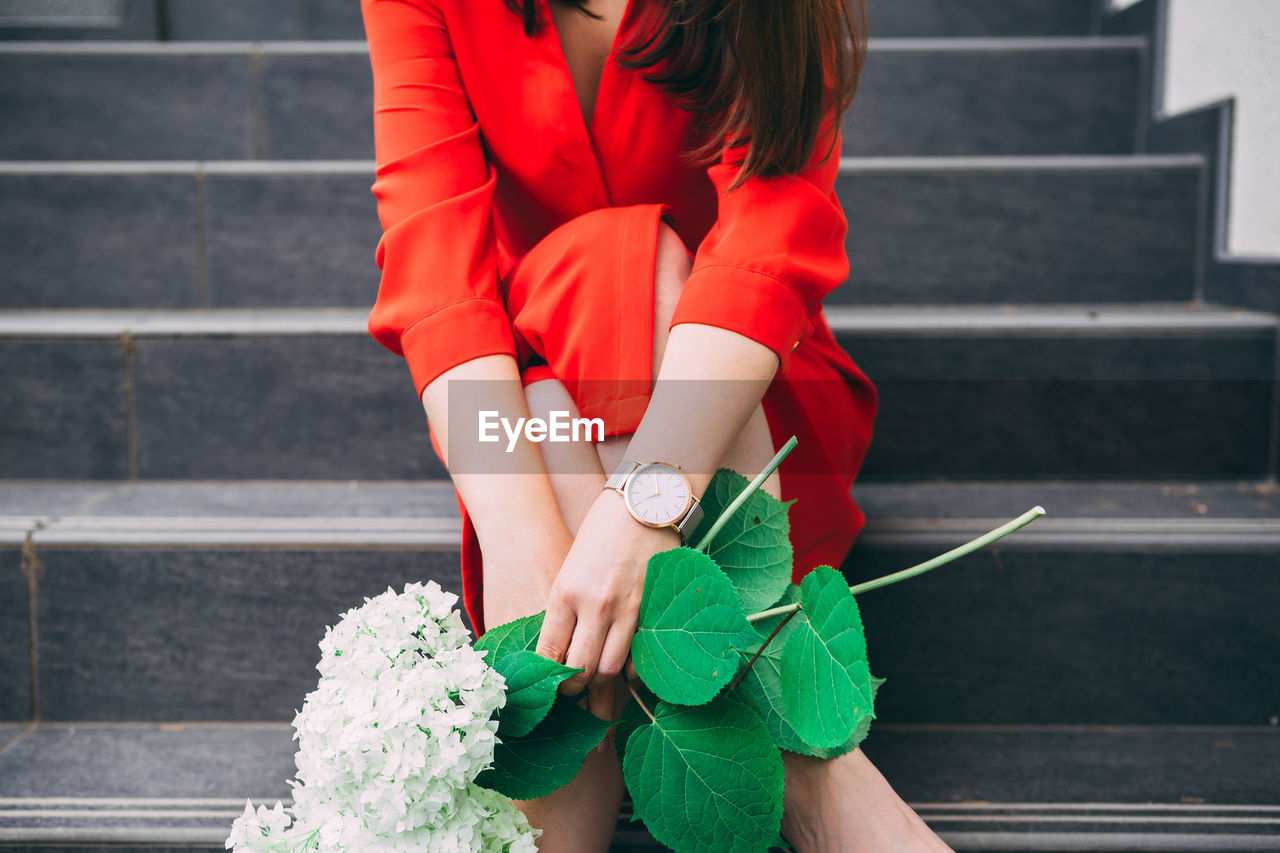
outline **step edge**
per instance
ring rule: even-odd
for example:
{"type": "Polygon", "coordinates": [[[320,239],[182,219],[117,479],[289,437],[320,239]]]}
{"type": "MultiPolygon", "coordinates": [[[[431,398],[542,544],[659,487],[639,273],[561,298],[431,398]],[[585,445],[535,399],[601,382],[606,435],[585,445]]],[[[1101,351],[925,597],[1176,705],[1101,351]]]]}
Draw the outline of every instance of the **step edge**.
{"type": "MultiPolygon", "coordinates": [[[[939,831],[941,838],[957,850],[1093,850],[1100,851],[1129,850],[1161,851],[1280,850],[1280,834],[1260,833],[1125,832],[1107,831],[1048,832],[1036,829],[1020,833],[1003,828],[992,831],[939,831]]],[[[23,828],[19,827],[0,827],[0,843],[71,844],[217,844],[223,841],[230,829],[230,821],[224,826],[104,826],[23,828]]],[[[935,817],[930,821],[936,825],[945,823],[935,817]]]]}
{"type": "MultiPolygon", "coordinates": [[[[55,548],[134,547],[180,549],[289,548],[307,549],[403,549],[454,550],[460,547],[461,527],[458,519],[427,516],[371,519],[362,524],[357,518],[289,517],[250,520],[224,517],[69,516],[55,519],[29,533],[36,547],[55,548]]],[[[1024,550],[1048,546],[1081,548],[1132,547],[1182,550],[1190,546],[1219,549],[1250,550],[1280,546],[1280,518],[1133,518],[1076,518],[1038,520],[1036,528],[1022,531],[999,544],[1002,550],[1024,550]]],[[[939,519],[876,518],[867,521],[854,547],[906,547],[960,543],[1008,519],[1001,518],[939,519]]],[[[24,540],[14,536],[7,543],[16,546],[24,540]]],[[[0,528],[0,543],[11,528],[0,528]]]]}
{"type": "MultiPolygon", "coordinates": [[[[54,39],[0,42],[0,56],[45,55],[176,57],[199,55],[368,55],[367,39],[275,39],[179,40],[163,42],[146,40],[73,41],[54,39]]],[[[1148,46],[1146,37],[1126,35],[1057,35],[1053,36],[910,36],[872,37],[867,40],[869,50],[959,52],[1123,50],[1141,50],[1148,46]]]]}
{"type": "Polygon", "coordinates": [[[1115,50],[1123,51],[1142,50],[1148,47],[1148,39],[1143,36],[1115,35],[1069,35],[1047,36],[913,36],[869,37],[867,49],[908,52],[1020,52],[1025,51],[1048,52],[1115,50]]]}
{"type": "MultiPolygon", "coordinates": [[[[915,333],[984,335],[999,331],[1002,335],[1091,334],[1115,335],[1222,332],[1234,333],[1276,330],[1279,316],[1254,310],[1219,307],[1192,307],[1184,303],[1144,303],[1115,303],[1094,305],[996,304],[948,306],[931,305],[881,306],[826,305],[822,312],[832,332],[879,336],[915,333]]],[[[369,307],[323,308],[282,307],[272,308],[229,307],[201,309],[162,309],[68,308],[0,309],[0,338],[117,338],[127,332],[135,338],[225,335],[246,336],[301,336],[322,334],[367,335],[369,307]]]]}
{"type": "MultiPolygon", "coordinates": [[[[912,808],[919,812],[963,812],[977,814],[1000,812],[1059,814],[1074,812],[1090,812],[1142,814],[1161,812],[1182,812],[1188,815],[1225,813],[1275,815],[1280,817],[1280,805],[1223,803],[1219,804],[1199,803],[1109,802],[1079,801],[1065,802],[942,801],[938,802],[912,802],[912,808]]],[[[264,792],[261,796],[235,797],[92,797],[73,796],[61,797],[0,797],[0,820],[16,811],[72,809],[90,811],[111,809],[176,810],[201,809],[231,809],[236,813],[242,811],[247,800],[257,803],[273,803],[278,800],[287,807],[294,804],[293,798],[264,792]]]]}
{"type": "Polygon", "coordinates": [[[1174,836],[1146,833],[1108,833],[1086,834],[1066,833],[940,832],[942,840],[958,851],[1026,851],[1033,850],[1056,851],[1095,851],[1109,853],[1120,850],[1178,853],[1208,853],[1212,851],[1280,851],[1280,835],[1181,834],[1174,836]]]}
{"type": "Polygon", "coordinates": [[[366,39],[336,39],[256,40],[248,39],[202,40],[197,39],[164,41],[132,39],[83,41],[56,39],[33,39],[29,40],[0,42],[0,56],[51,55],[171,57],[221,55],[231,56],[268,55],[274,54],[287,55],[368,55],[368,45],[366,39]]]}
{"type": "Polygon", "coordinates": [[[1046,155],[953,155],[840,157],[840,175],[892,172],[953,172],[972,171],[995,172],[1018,171],[1072,171],[1177,170],[1200,169],[1207,163],[1202,154],[1147,154],[1129,155],[1050,154],[1046,155]]]}
{"type": "MultiPolygon", "coordinates": [[[[842,175],[885,172],[1042,171],[1186,170],[1202,168],[1206,161],[1202,154],[1050,154],[1038,155],[841,156],[838,169],[842,175]]],[[[0,175],[129,175],[160,174],[195,175],[198,171],[210,175],[263,175],[316,174],[375,177],[376,161],[371,159],[245,160],[176,159],[172,160],[0,160],[0,175]]]]}
{"type": "Polygon", "coordinates": [[[1162,333],[1183,330],[1274,330],[1280,320],[1276,315],[1254,310],[1171,302],[1156,303],[1050,304],[907,305],[824,305],[823,313],[833,332],[843,331],[871,335],[893,334],[902,331],[935,331],[942,334],[986,334],[991,332],[1037,334],[1052,332],[1075,333],[1083,331],[1107,334],[1162,333]]]}

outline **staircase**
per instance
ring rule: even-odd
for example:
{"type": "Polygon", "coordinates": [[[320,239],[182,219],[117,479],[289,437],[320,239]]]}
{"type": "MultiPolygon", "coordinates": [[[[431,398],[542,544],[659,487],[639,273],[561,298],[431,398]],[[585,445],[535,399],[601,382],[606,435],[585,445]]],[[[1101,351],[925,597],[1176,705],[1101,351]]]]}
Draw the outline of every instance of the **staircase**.
{"type": "MultiPolygon", "coordinates": [[[[875,441],[854,493],[870,519],[844,569],[852,583],[913,564],[1040,503],[1049,514],[1026,529],[929,577],[864,595],[862,602],[874,672],[888,678],[866,751],[894,786],[958,851],[1280,850],[1280,493],[1277,489],[1277,317],[1250,301],[1217,302],[1220,263],[1210,247],[1217,157],[1149,119],[1153,0],[1116,19],[1091,0],[872,0],[872,52],[847,127],[839,188],[848,216],[852,280],[827,301],[832,330],[882,392],[875,441]]],[[[316,679],[317,642],[338,614],[390,586],[431,579],[457,591],[458,514],[403,362],[370,339],[364,323],[377,291],[369,66],[357,2],[335,0],[81,0],[80,16],[19,21],[0,15],[0,488],[0,851],[214,850],[245,803],[288,798],[294,751],[289,722],[316,679]]],[[[623,811],[615,851],[660,849],[623,811]]],[[[1249,281],[1276,281],[1275,268],[1259,264],[1249,281]]]]}

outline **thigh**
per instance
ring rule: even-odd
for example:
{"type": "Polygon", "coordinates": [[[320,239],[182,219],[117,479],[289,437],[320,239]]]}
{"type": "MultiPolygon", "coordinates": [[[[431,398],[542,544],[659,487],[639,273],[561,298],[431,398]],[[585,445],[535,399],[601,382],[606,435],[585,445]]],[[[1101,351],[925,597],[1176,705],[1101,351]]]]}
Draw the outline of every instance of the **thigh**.
{"type": "Polygon", "coordinates": [[[653,367],[654,287],[658,237],[666,205],[653,203],[602,208],[577,216],[550,232],[517,262],[501,283],[516,342],[517,356],[526,383],[549,377],[558,378],[569,391],[583,417],[602,419],[606,435],[633,432],[647,406],[653,367]]]}

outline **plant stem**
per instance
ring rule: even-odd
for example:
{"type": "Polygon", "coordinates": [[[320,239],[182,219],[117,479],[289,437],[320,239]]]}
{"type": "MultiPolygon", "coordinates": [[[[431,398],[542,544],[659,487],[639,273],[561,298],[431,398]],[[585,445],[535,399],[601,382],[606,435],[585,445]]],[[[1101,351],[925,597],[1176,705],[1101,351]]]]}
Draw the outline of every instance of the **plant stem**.
{"type": "Polygon", "coordinates": [[[731,683],[728,689],[732,689],[744,678],[746,674],[765,649],[781,630],[796,614],[799,610],[796,610],[787,615],[775,628],[765,640],[765,641],[731,683]]]}
{"type": "Polygon", "coordinates": [[[793,434],[758,475],[748,485],[726,508],[716,520],[705,536],[694,546],[696,550],[706,553],[713,539],[728,522],[733,515],[763,483],[771,473],[775,470],[798,443],[797,439],[793,434]]]}
{"type": "MultiPolygon", "coordinates": [[[[955,548],[909,568],[883,577],[850,587],[851,593],[855,595],[915,577],[972,552],[1022,527],[1046,513],[1043,507],[1037,505],[1021,515],[955,548]]],[[[755,622],[775,616],[791,613],[800,608],[800,603],[796,602],[747,616],[749,622],[755,622]]]]}
{"type": "Polygon", "coordinates": [[[652,722],[656,723],[656,719],[652,713],[645,704],[629,680],[627,680],[627,686],[633,697],[652,722]]]}

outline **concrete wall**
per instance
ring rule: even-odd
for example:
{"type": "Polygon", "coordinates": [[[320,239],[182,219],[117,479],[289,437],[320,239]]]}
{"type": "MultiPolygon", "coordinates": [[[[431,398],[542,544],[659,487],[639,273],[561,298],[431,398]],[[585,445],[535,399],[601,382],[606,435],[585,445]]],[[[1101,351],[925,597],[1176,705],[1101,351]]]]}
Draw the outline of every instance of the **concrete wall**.
{"type": "MultiPolygon", "coordinates": [[[[1156,93],[1158,114],[1171,115],[1230,98],[1236,101],[1226,248],[1230,254],[1280,258],[1280,3],[1275,0],[1168,0],[1165,62],[1159,72],[1162,84],[1156,93]]],[[[1135,4],[1139,0],[1112,0],[1112,8],[1119,9],[1135,4]]]]}

